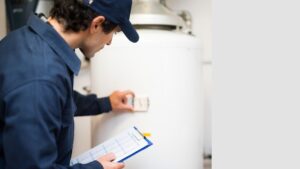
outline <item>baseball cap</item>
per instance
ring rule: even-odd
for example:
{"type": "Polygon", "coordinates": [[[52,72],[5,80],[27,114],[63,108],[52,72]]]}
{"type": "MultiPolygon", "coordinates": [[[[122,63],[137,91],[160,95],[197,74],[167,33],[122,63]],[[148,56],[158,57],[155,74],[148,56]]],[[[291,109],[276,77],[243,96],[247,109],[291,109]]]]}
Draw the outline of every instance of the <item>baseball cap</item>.
{"type": "Polygon", "coordinates": [[[129,20],[131,11],[132,4],[132,0],[83,0],[83,4],[89,7],[94,11],[107,18],[111,21],[119,26],[127,38],[132,42],[136,42],[139,40],[139,36],[137,32],[129,20]]]}

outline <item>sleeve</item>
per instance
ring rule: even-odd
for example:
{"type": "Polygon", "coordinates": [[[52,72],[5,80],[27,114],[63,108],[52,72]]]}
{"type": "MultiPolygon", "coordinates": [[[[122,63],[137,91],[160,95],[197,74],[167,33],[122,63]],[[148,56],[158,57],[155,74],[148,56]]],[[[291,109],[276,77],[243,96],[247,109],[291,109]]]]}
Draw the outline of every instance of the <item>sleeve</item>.
{"type": "Polygon", "coordinates": [[[77,112],[76,110],[75,116],[79,116],[96,115],[106,112],[110,112],[112,110],[111,103],[109,99],[109,97],[99,98],[97,98],[97,96],[93,94],[89,95],[83,95],[79,93],[76,91],[74,91],[74,100],[76,104],[77,108],[77,112]]]}
{"type": "Polygon", "coordinates": [[[68,169],[103,169],[102,165],[96,161],[86,164],[79,164],[72,166],[65,166],[57,163],[58,159],[58,152],[57,137],[61,127],[61,119],[64,102],[64,95],[55,84],[51,84],[48,82],[43,82],[37,81],[22,86],[12,91],[4,97],[6,111],[5,116],[5,126],[3,130],[3,152],[4,152],[6,168],[13,169],[68,169]]]}

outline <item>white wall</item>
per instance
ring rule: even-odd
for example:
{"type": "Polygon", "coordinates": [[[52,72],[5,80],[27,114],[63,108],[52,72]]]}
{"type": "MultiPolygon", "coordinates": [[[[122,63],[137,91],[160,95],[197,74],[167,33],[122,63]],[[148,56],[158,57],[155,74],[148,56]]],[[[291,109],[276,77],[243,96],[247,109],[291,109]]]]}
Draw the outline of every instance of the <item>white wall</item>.
{"type": "Polygon", "coordinates": [[[167,0],[167,5],[172,9],[176,11],[179,10],[187,10],[191,13],[193,22],[192,29],[194,34],[201,39],[203,48],[203,69],[204,91],[204,148],[204,154],[212,154],[211,134],[212,135],[211,131],[212,101],[211,97],[212,93],[212,51],[212,4],[211,0],[167,0]]]}

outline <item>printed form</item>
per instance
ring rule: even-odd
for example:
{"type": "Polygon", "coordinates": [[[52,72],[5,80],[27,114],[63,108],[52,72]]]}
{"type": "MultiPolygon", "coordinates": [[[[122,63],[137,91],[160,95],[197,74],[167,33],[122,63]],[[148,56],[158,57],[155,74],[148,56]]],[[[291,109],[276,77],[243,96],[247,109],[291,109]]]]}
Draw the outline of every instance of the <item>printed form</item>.
{"type": "Polygon", "coordinates": [[[72,159],[70,163],[71,166],[78,163],[85,164],[98,159],[100,157],[108,153],[114,153],[116,157],[115,162],[121,162],[142,150],[152,145],[152,143],[145,137],[140,133],[136,127],[133,127],[115,137],[112,138],[82,154],[72,159]]]}

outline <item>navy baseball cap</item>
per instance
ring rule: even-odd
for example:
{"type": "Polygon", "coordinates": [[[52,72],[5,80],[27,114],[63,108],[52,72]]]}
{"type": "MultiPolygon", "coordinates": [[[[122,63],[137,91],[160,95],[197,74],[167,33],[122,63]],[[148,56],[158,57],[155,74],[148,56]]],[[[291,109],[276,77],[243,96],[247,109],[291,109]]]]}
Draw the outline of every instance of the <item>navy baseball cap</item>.
{"type": "Polygon", "coordinates": [[[131,11],[132,4],[132,0],[83,0],[83,4],[84,4],[100,15],[102,15],[107,18],[111,21],[119,26],[127,38],[132,42],[136,42],[139,40],[139,36],[135,29],[129,20],[131,11]]]}

